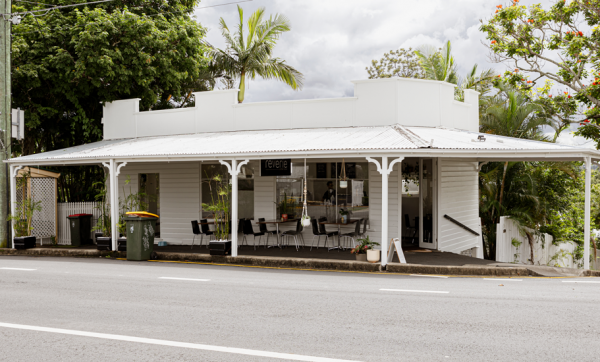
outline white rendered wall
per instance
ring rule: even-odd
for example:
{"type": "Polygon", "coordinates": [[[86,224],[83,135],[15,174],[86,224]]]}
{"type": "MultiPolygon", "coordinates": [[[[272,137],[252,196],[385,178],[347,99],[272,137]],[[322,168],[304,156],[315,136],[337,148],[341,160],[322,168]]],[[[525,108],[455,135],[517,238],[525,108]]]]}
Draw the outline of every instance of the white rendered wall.
{"type": "Polygon", "coordinates": [[[465,103],[454,101],[454,85],[444,82],[403,78],[354,81],[354,97],[237,104],[237,90],[229,90],[194,93],[195,107],[179,109],[139,112],[139,99],[121,100],[105,104],[102,122],[104,126],[104,139],[134,138],[139,137],[244,130],[305,128],[400,125],[454,128],[478,132],[478,93],[470,90],[465,91],[465,103]]]}
{"type": "Polygon", "coordinates": [[[439,204],[438,211],[438,250],[456,253],[478,246],[483,253],[481,236],[476,236],[460,227],[443,217],[446,214],[481,234],[481,228],[479,214],[478,175],[477,167],[478,163],[474,161],[453,160],[438,158],[438,200],[439,204]]]}

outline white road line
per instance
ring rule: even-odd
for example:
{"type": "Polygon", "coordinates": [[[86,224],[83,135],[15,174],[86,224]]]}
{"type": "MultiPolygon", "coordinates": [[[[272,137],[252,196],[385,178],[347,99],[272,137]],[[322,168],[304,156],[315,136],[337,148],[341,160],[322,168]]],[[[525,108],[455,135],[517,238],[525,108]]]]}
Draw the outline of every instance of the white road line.
{"type": "Polygon", "coordinates": [[[380,289],[380,291],[385,291],[404,292],[408,292],[427,293],[435,293],[446,294],[450,292],[446,291],[436,291],[418,290],[411,290],[393,289],[380,289]]]}
{"type": "Polygon", "coordinates": [[[355,361],[302,355],[283,353],[228,347],[180,342],[128,336],[63,329],[25,325],[5,323],[0,322],[0,327],[10,328],[22,330],[28,330],[63,334],[113,340],[168,346],[227,353],[289,360],[300,361],[329,362],[359,362],[355,361]]]}
{"type": "Polygon", "coordinates": [[[483,278],[483,280],[501,281],[519,281],[517,282],[524,281],[521,279],[509,279],[493,278],[483,278]]]}
{"type": "Polygon", "coordinates": [[[202,281],[207,282],[205,281],[210,281],[210,279],[199,279],[185,278],[167,277],[159,277],[159,279],[177,280],[194,281],[202,281]]]}
{"type": "Polygon", "coordinates": [[[448,276],[432,275],[413,274],[410,274],[410,276],[423,277],[441,278],[448,278],[448,276]]]}
{"type": "Polygon", "coordinates": [[[561,281],[564,283],[600,283],[600,281],[561,281]]]}
{"type": "Polygon", "coordinates": [[[0,269],[5,270],[12,270],[29,271],[34,271],[38,269],[17,268],[4,267],[0,268],[0,269]]]}

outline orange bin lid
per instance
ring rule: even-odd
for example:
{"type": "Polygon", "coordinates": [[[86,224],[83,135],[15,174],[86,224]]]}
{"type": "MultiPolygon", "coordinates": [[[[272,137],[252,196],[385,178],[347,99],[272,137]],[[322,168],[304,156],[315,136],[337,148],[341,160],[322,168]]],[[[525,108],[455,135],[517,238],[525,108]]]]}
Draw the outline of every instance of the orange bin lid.
{"type": "Polygon", "coordinates": [[[154,217],[159,218],[159,216],[158,215],[143,211],[134,211],[130,212],[126,212],[127,216],[128,215],[143,217],[154,217]]]}

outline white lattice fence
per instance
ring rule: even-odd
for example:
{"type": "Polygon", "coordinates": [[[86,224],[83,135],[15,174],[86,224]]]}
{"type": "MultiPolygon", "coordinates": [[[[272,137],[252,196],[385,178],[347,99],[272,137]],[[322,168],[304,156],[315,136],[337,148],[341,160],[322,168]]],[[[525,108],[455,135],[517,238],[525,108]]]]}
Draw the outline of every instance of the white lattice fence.
{"type": "MultiPolygon", "coordinates": [[[[57,243],[60,245],[70,245],[71,241],[69,223],[67,216],[74,214],[79,214],[84,213],[93,215],[92,220],[92,228],[96,226],[101,211],[97,208],[98,202],[73,202],[71,203],[58,203],[58,232],[57,243]]],[[[90,237],[93,237],[93,231],[90,237]]]]}
{"type": "Polygon", "coordinates": [[[56,235],[57,231],[56,226],[56,180],[53,178],[31,178],[31,197],[34,202],[40,202],[41,211],[35,211],[32,218],[33,235],[39,238],[48,238],[56,235]]]}

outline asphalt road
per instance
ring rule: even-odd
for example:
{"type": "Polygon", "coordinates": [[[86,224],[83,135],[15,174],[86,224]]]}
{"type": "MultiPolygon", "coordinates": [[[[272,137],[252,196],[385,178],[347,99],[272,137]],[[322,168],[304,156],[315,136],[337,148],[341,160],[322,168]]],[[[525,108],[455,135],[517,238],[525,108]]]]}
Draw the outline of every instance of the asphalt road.
{"type": "Polygon", "coordinates": [[[296,360],[316,361],[339,360],[364,361],[596,361],[600,360],[600,321],[598,310],[600,299],[600,278],[490,280],[482,278],[441,278],[414,276],[281,270],[188,264],[120,261],[103,259],[0,257],[0,361],[269,361],[296,360]]]}

